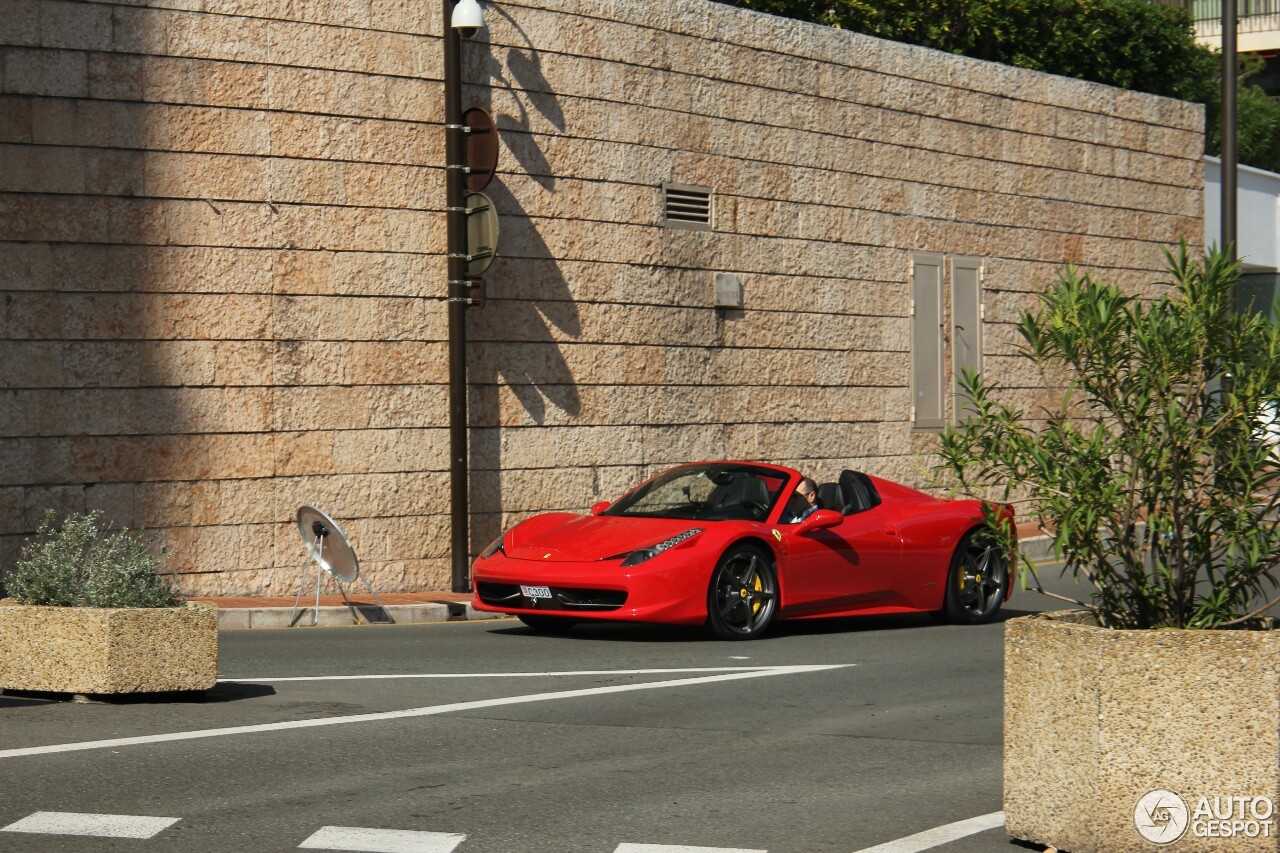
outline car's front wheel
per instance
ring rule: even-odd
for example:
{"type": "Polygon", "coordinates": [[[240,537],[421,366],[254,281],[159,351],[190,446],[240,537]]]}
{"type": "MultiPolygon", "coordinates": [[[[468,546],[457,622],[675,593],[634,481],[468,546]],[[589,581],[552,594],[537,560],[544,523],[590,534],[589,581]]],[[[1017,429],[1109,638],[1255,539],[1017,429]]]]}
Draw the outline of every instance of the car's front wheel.
{"type": "Polygon", "coordinates": [[[995,618],[1006,596],[1009,582],[1008,562],[1002,550],[987,531],[980,529],[971,531],[962,539],[952,559],[943,611],[948,621],[963,624],[978,624],[988,622],[995,618]]]}
{"type": "Polygon", "coordinates": [[[739,640],[757,638],[765,632],[773,619],[777,606],[777,575],[772,559],[760,549],[748,544],[733,546],[722,556],[713,573],[708,593],[708,627],[717,638],[739,640]]]}

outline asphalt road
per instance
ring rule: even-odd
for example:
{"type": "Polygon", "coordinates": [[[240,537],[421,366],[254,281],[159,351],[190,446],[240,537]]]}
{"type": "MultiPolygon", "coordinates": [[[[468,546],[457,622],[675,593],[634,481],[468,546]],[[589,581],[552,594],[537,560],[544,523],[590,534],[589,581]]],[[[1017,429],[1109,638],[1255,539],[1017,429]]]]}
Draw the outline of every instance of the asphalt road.
{"type": "MultiPolygon", "coordinates": [[[[219,668],[225,680],[208,697],[82,704],[0,695],[0,828],[48,811],[177,819],[145,840],[0,831],[0,851],[285,851],[307,843],[327,849],[401,849],[339,839],[323,827],[390,829],[443,836],[394,836],[416,850],[467,853],[603,853],[699,847],[777,853],[850,853],[1000,810],[1002,624],[959,628],[912,616],[782,624],[768,638],[750,643],[717,642],[692,629],[615,626],[582,627],[567,637],[538,636],[513,620],[404,626],[223,632],[219,668]],[[201,736],[155,741],[154,735],[193,732],[201,736]]],[[[930,848],[951,852],[1022,851],[997,827],[930,848]]],[[[1005,611],[1014,615],[1056,606],[1039,596],[1019,592],[1005,611]]]]}

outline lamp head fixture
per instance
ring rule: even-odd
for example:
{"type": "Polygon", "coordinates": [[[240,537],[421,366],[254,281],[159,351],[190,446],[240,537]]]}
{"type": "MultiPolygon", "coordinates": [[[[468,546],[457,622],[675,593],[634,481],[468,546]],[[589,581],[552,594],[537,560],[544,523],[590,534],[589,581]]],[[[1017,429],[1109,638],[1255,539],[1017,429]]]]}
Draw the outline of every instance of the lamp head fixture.
{"type": "Polygon", "coordinates": [[[468,39],[473,38],[479,29],[484,28],[483,12],[477,0],[457,0],[451,16],[451,27],[458,31],[460,37],[468,39]]]}

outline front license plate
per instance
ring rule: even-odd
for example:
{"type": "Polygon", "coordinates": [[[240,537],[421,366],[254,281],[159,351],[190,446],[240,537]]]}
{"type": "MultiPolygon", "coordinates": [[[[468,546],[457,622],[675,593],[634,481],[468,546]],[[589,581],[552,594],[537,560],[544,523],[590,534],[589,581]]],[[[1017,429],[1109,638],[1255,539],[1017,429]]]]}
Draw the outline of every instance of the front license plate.
{"type": "Polygon", "coordinates": [[[543,586],[527,586],[521,585],[521,591],[523,596],[530,599],[551,599],[552,595],[549,587],[543,586]]]}

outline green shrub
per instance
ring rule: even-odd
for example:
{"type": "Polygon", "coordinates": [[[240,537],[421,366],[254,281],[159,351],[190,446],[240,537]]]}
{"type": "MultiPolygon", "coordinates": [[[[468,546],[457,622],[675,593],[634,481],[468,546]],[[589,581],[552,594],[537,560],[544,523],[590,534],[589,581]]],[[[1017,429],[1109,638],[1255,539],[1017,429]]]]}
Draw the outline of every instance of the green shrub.
{"type": "Polygon", "coordinates": [[[1217,65],[1214,52],[1197,43],[1187,11],[1144,0],[719,0],[726,3],[768,13],[801,19],[888,39],[1051,73],[1167,96],[1200,101],[1214,88],[1217,65]]]}
{"type": "Polygon", "coordinates": [[[114,608],[135,607],[171,607],[181,602],[169,579],[157,572],[167,551],[158,544],[158,536],[147,536],[125,529],[112,532],[101,519],[101,512],[96,510],[88,514],[72,513],[67,516],[60,529],[55,526],[56,514],[49,509],[37,532],[37,539],[26,542],[14,570],[5,577],[5,586],[12,597],[23,604],[114,608]]]}
{"type": "Polygon", "coordinates": [[[1024,354],[1048,376],[1067,377],[1068,392],[1053,408],[1027,414],[999,401],[997,388],[971,372],[961,383],[978,416],[943,432],[940,465],[971,494],[1025,495],[1029,512],[1055,531],[1054,545],[1068,572],[1088,588],[1090,600],[1076,602],[1095,612],[1104,626],[1118,628],[1218,628],[1245,625],[1275,603],[1280,549],[1280,500],[1274,445],[1266,439],[1280,392],[1280,325],[1264,317],[1234,310],[1239,265],[1216,250],[1194,261],[1184,244],[1176,255],[1167,253],[1171,278],[1166,296],[1146,303],[1069,268],[1045,295],[1039,312],[1024,312],[1019,328],[1024,354]]]}

